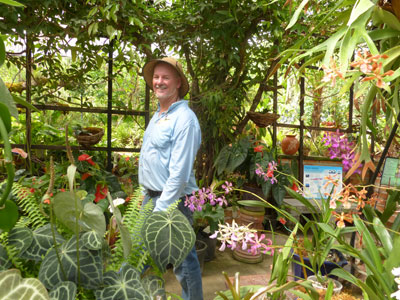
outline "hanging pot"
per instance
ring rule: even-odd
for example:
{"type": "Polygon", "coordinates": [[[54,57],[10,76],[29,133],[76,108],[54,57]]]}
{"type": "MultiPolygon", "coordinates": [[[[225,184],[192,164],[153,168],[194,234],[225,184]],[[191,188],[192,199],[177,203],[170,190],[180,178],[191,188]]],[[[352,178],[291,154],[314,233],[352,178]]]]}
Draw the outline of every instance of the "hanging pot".
{"type": "Polygon", "coordinates": [[[282,150],[284,154],[289,155],[293,155],[298,151],[300,144],[299,140],[297,139],[295,135],[286,135],[286,137],[282,140],[281,145],[282,150]]]}

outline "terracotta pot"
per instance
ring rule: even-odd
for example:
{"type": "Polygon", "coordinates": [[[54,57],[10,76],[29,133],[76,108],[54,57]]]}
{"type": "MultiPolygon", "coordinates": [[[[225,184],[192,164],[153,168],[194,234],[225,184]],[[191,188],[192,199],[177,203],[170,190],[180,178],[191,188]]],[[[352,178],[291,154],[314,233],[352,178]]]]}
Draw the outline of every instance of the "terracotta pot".
{"type": "Polygon", "coordinates": [[[300,144],[299,140],[297,139],[295,135],[286,135],[286,137],[282,140],[281,145],[282,150],[284,154],[289,155],[293,155],[298,151],[300,144]]]}

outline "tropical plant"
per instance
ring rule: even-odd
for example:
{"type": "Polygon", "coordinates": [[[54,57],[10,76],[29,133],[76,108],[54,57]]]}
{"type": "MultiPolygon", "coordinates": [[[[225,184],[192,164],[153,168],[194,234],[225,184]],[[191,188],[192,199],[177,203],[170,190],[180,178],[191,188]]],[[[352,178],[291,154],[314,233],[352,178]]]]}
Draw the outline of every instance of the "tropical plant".
{"type": "MultiPolygon", "coordinates": [[[[363,244],[360,249],[350,244],[341,236],[327,228],[323,228],[326,233],[334,237],[337,242],[333,247],[352,257],[361,260],[366,268],[366,279],[362,280],[347,271],[343,269],[334,269],[330,274],[338,276],[360,287],[363,292],[364,299],[390,299],[392,294],[397,290],[397,286],[394,280],[394,276],[391,270],[400,264],[400,259],[394,250],[400,246],[400,237],[398,232],[388,230],[378,217],[372,217],[372,222],[366,222],[358,217],[354,217],[354,225],[359,235],[363,237],[363,244]]],[[[370,207],[369,208],[367,214],[373,213],[370,207]]]]}
{"type": "Polygon", "coordinates": [[[290,184],[289,176],[291,173],[291,168],[286,164],[278,164],[276,149],[268,147],[261,141],[256,140],[250,136],[244,136],[235,143],[230,144],[223,147],[217,157],[214,164],[218,177],[222,174],[226,176],[230,176],[234,173],[238,173],[243,180],[238,181],[238,188],[245,184],[253,185],[257,187],[261,187],[264,194],[267,198],[271,195],[279,207],[282,203],[283,199],[286,194],[285,186],[290,184]],[[267,168],[270,172],[263,173],[267,168]],[[274,178],[273,174],[277,170],[274,178]]]}
{"type": "MultiPolygon", "coordinates": [[[[302,39],[293,47],[282,55],[281,63],[291,57],[291,64],[303,60],[302,68],[312,64],[320,63],[325,72],[325,78],[321,81],[333,83],[339,78],[345,81],[339,95],[342,95],[349,90],[351,86],[355,86],[355,96],[361,115],[361,125],[360,130],[361,138],[358,146],[359,158],[346,175],[350,176],[364,161],[362,176],[364,177],[368,169],[375,170],[370,154],[370,142],[367,135],[368,128],[375,137],[377,130],[371,121],[373,108],[379,103],[379,107],[383,107],[383,115],[386,120],[386,124],[391,127],[393,123],[398,123],[396,116],[399,112],[399,100],[398,93],[400,81],[399,77],[400,73],[398,68],[400,57],[398,42],[400,37],[400,22],[397,1],[376,1],[366,0],[354,1],[339,1],[331,6],[326,6],[326,12],[320,22],[302,39]],[[317,31],[330,33],[311,47],[307,39],[317,31]],[[302,47],[308,49],[297,56],[302,47]],[[363,99],[361,107],[358,98],[363,99]],[[325,22],[330,18],[331,22],[325,22]],[[335,27],[330,26],[337,23],[335,27]]],[[[300,4],[286,29],[290,28],[300,21],[300,15],[302,10],[309,1],[303,0],[300,4]]],[[[313,14],[307,14],[312,18],[313,14]]],[[[376,113],[382,113],[378,109],[376,113]]]]}

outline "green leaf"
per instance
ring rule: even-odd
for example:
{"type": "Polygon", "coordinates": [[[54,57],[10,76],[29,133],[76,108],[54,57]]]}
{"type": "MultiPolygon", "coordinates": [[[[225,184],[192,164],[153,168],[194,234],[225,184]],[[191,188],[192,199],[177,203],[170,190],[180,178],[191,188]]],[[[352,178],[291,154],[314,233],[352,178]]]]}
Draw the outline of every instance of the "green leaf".
{"type": "Polygon", "coordinates": [[[39,112],[41,111],[35,107],[35,106],[30,103],[26,101],[21,97],[17,95],[13,94],[12,95],[13,99],[15,103],[22,105],[34,111],[39,112]]]}
{"type": "Polygon", "coordinates": [[[379,252],[377,248],[377,246],[369,231],[366,227],[362,220],[358,217],[354,217],[354,223],[360,235],[363,236],[363,240],[365,241],[366,250],[368,254],[368,255],[374,264],[374,266],[379,271],[377,272],[382,272],[382,263],[379,252]]]}
{"type": "Polygon", "coordinates": [[[130,265],[126,264],[121,269],[119,274],[113,271],[106,272],[104,275],[103,288],[96,291],[96,299],[109,300],[119,299],[120,300],[128,300],[132,299],[143,300],[150,300],[152,299],[146,292],[140,279],[140,273],[130,265]]]}
{"type": "Polygon", "coordinates": [[[303,0],[300,4],[298,8],[296,10],[291,19],[289,23],[285,29],[286,30],[290,29],[297,21],[301,12],[305,6],[309,1],[310,0],[303,0]]]}
{"type": "Polygon", "coordinates": [[[351,26],[360,16],[375,6],[375,4],[369,0],[359,0],[357,5],[354,7],[350,16],[350,18],[347,24],[347,26],[351,26]]]}
{"type": "MultiPolygon", "coordinates": [[[[40,267],[39,274],[40,281],[49,289],[51,289],[61,282],[66,281],[71,281],[78,284],[78,278],[77,241],[76,236],[72,236],[69,240],[58,247],[58,251],[62,267],[60,267],[57,257],[56,251],[54,248],[49,251],[45,257],[40,267]],[[62,269],[65,271],[65,279],[62,269]]],[[[101,250],[90,250],[85,247],[82,238],[79,241],[79,268],[80,272],[79,276],[81,285],[85,288],[90,289],[95,289],[100,286],[103,280],[103,269],[102,254],[101,250]]]]}
{"type": "Polygon", "coordinates": [[[12,0],[0,0],[0,3],[3,3],[9,5],[21,7],[24,6],[24,5],[16,1],[12,0]]]}
{"type": "Polygon", "coordinates": [[[174,210],[171,212],[165,212],[161,211],[153,212],[146,220],[142,228],[142,234],[146,247],[157,266],[162,272],[166,272],[166,266],[170,263],[175,266],[179,266],[193,247],[195,243],[195,234],[190,223],[184,215],[179,210],[174,210]]]}
{"type": "Polygon", "coordinates": [[[0,79],[0,103],[2,103],[8,108],[9,112],[14,118],[18,119],[18,112],[12,97],[8,89],[1,78],[0,79]]]}
{"type": "Polygon", "coordinates": [[[74,300],[76,299],[76,295],[77,289],[76,284],[70,281],[63,281],[65,282],[61,282],[53,287],[50,291],[49,294],[51,300],[74,300]]]}
{"type": "Polygon", "coordinates": [[[0,35],[0,66],[3,65],[4,61],[5,61],[6,55],[5,56],[6,52],[4,42],[2,38],[1,37],[0,35]]]}
{"type": "Polygon", "coordinates": [[[46,289],[43,285],[38,279],[34,278],[22,278],[19,270],[15,269],[11,269],[6,271],[0,272],[0,299],[13,299],[36,300],[49,300],[50,298],[46,289]]]}
{"type": "MultiPolygon", "coordinates": [[[[393,14],[385,10],[378,6],[377,5],[374,9],[373,14],[373,18],[379,22],[379,23],[383,23],[388,25],[391,29],[393,29],[397,31],[400,31],[400,23],[396,16],[393,14]]],[[[385,37],[383,36],[379,39],[384,39],[385,37]]]]}
{"type": "MultiPolygon", "coordinates": [[[[51,228],[51,224],[47,224],[37,229],[32,232],[33,238],[32,242],[28,248],[22,253],[20,253],[20,257],[27,259],[30,259],[36,261],[42,261],[43,257],[49,250],[49,249],[53,247],[54,243],[51,228]]],[[[64,242],[64,238],[57,232],[55,231],[56,243],[60,244],[64,242]]]]}
{"type": "Polygon", "coordinates": [[[103,236],[105,232],[106,228],[106,224],[104,214],[101,208],[93,203],[86,203],[83,208],[82,205],[81,200],[77,199],[75,200],[75,196],[69,192],[61,192],[54,195],[53,205],[55,214],[60,221],[71,230],[75,232],[76,230],[76,218],[77,214],[79,219],[78,218],[79,231],[89,231],[94,230],[99,236],[103,236]],[[75,201],[77,201],[77,207],[75,208],[75,201]]]}
{"type": "Polygon", "coordinates": [[[19,215],[18,212],[18,208],[14,201],[9,200],[5,200],[4,207],[0,208],[0,229],[4,231],[8,231],[12,229],[16,223],[18,219],[19,215]]]}
{"type": "Polygon", "coordinates": [[[11,130],[11,116],[8,109],[6,105],[2,103],[0,103],[0,117],[3,122],[7,132],[8,134],[11,130]]]}
{"type": "Polygon", "coordinates": [[[8,254],[6,250],[2,244],[0,244],[0,271],[6,270],[12,266],[11,260],[9,258],[8,254]]]}
{"type": "Polygon", "coordinates": [[[393,249],[392,240],[390,236],[388,231],[387,231],[385,226],[381,221],[379,218],[374,218],[373,222],[373,226],[378,237],[386,253],[385,252],[385,257],[388,257],[392,250],[393,249]]]}
{"type": "Polygon", "coordinates": [[[147,293],[147,294],[151,296],[151,299],[158,299],[159,296],[160,298],[161,299],[165,299],[166,295],[164,286],[165,284],[163,279],[157,276],[153,275],[150,275],[143,278],[142,281],[143,286],[147,293]]]}
{"type": "Polygon", "coordinates": [[[14,228],[10,230],[8,237],[8,245],[14,247],[14,249],[18,250],[18,254],[21,254],[25,252],[31,245],[33,241],[33,235],[32,230],[26,227],[14,227],[14,228]]]}
{"type": "Polygon", "coordinates": [[[82,234],[82,240],[86,248],[87,248],[91,250],[98,250],[102,249],[104,238],[103,240],[103,236],[101,236],[93,230],[93,231],[86,232],[82,234]]]}
{"type": "Polygon", "coordinates": [[[116,222],[120,232],[120,236],[122,241],[123,250],[125,260],[130,254],[130,252],[132,248],[132,240],[128,229],[122,222],[122,216],[120,211],[119,208],[114,206],[110,193],[108,191],[107,198],[108,200],[112,209],[116,222]]]}

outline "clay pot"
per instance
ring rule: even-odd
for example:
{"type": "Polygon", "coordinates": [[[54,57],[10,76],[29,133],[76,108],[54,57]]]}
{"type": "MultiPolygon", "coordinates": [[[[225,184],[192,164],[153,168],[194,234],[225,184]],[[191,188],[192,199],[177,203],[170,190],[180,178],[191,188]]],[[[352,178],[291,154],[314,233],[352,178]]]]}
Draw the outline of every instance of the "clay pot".
{"type": "Polygon", "coordinates": [[[281,145],[282,150],[284,154],[289,155],[293,155],[298,151],[300,144],[299,140],[297,139],[295,135],[286,135],[286,137],[282,140],[281,145]]]}

